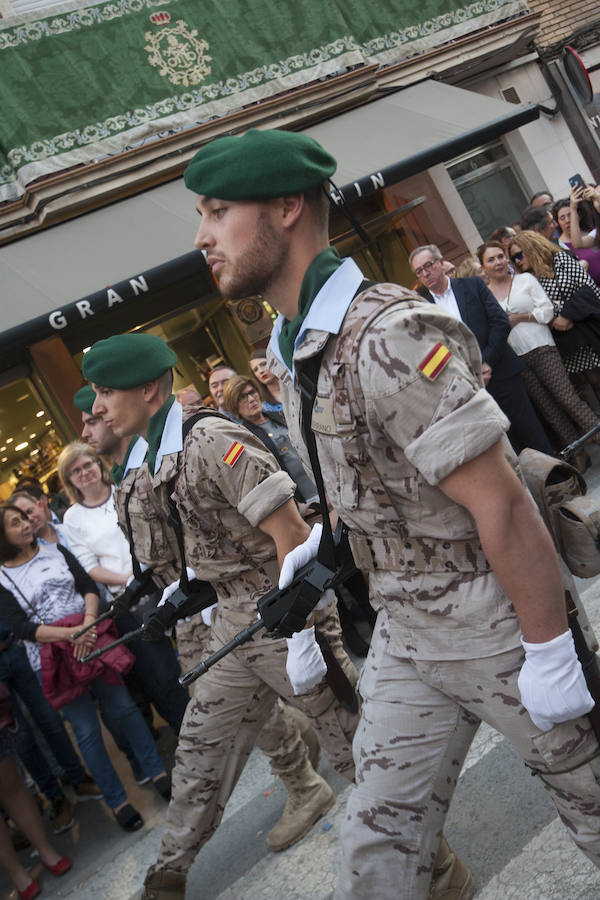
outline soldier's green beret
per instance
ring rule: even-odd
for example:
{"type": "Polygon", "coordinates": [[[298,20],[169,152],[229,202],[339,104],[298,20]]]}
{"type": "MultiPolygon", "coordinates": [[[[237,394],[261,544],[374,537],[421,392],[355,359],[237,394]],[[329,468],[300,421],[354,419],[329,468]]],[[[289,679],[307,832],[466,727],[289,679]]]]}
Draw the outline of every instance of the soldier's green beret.
{"type": "Polygon", "coordinates": [[[124,390],[142,385],[157,378],[176,365],[177,356],[164,340],[152,334],[140,333],[118,335],[96,342],[83,357],[82,371],[87,380],[102,387],[124,390]]]}
{"type": "Polygon", "coordinates": [[[92,413],[92,407],[96,398],[96,394],[91,385],[87,384],[77,391],[73,398],[75,406],[80,410],[91,415],[92,413]]]}
{"type": "Polygon", "coordinates": [[[319,185],[333,174],[337,166],[336,160],[314,139],[304,134],[278,130],[263,130],[251,129],[242,136],[227,136],[216,139],[201,148],[192,159],[184,174],[186,187],[198,194],[231,201],[260,200],[301,193],[319,185]]]}

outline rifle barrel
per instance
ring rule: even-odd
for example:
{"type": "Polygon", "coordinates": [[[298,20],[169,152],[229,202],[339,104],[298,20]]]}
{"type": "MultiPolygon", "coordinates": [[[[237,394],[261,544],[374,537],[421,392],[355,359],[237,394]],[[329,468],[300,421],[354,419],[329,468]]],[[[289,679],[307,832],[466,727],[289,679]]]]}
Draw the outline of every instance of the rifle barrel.
{"type": "Polygon", "coordinates": [[[179,680],[180,684],[185,687],[192,683],[199,677],[205,673],[225,656],[233,650],[252,639],[253,635],[260,630],[265,627],[265,623],[260,618],[256,622],[234,636],[228,643],[224,645],[217,651],[206,659],[198,663],[194,668],[183,675],[179,680]]]}
{"type": "Polygon", "coordinates": [[[98,624],[113,615],[113,604],[109,608],[89,625],[84,627],[77,632],[73,635],[73,639],[76,639],[83,635],[98,624]]]}
{"type": "Polygon", "coordinates": [[[98,658],[109,650],[122,644],[125,643],[138,635],[145,629],[142,625],[138,628],[130,631],[123,635],[118,639],[110,643],[103,647],[93,651],[89,654],[81,658],[81,662],[86,663],[98,658]]]}
{"type": "Polygon", "coordinates": [[[560,452],[560,456],[567,461],[567,458],[575,452],[586,442],[600,431],[600,422],[587,432],[567,446],[560,452]]]}

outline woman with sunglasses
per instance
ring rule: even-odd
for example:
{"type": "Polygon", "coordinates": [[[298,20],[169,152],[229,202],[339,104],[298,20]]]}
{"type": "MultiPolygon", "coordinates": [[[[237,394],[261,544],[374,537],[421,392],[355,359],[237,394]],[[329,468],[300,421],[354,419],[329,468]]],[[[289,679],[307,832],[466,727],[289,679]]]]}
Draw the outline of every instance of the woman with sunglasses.
{"type": "MultiPolygon", "coordinates": [[[[509,261],[501,242],[489,241],[478,248],[478,257],[488,278],[488,287],[508,316],[511,326],[508,342],[526,365],[522,377],[532,401],[551,426],[563,446],[577,439],[581,431],[586,432],[598,424],[597,418],[590,408],[577,394],[566,372],[549,326],[554,316],[554,308],[547,294],[537,279],[528,272],[513,274],[509,268],[509,261]]],[[[587,454],[581,452],[581,457],[574,462],[579,467],[585,468],[587,454]]],[[[595,439],[600,442],[600,435],[595,439]]]]}
{"type": "Polygon", "coordinates": [[[518,273],[529,272],[536,277],[550,298],[554,309],[554,317],[549,323],[566,370],[569,375],[581,374],[591,385],[596,395],[600,400],[600,290],[572,254],[535,232],[523,231],[510,243],[510,257],[518,273]]]}

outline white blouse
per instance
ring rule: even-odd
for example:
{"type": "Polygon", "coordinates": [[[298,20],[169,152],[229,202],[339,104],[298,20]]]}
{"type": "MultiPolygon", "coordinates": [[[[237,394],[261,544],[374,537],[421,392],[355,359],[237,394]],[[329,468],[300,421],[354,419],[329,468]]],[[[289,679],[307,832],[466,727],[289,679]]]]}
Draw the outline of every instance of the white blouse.
{"type": "MultiPolygon", "coordinates": [[[[72,552],[87,572],[97,566],[101,566],[117,573],[125,573],[131,569],[131,558],[129,545],[119,526],[113,498],[114,487],[105,502],[95,507],[86,507],[79,503],[72,505],[64,515],[63,526],[72,552]]],[[[111,593],[121,593],[122,586],[109,586],[111,593]]]]}
{"type": "Polygon", "coordinates": [[[497,300],[506,313],[532,313],[537,322],[522,322],[513,327],[508,338],[508,343],[517,354],[521,356],[539,347],[556,345],[550,328],[547,323],[551,321],[555,315],[553,304],[545,291],[536,278],[529,273],[514,274],[508,296],[502,300],[497,300]]]}

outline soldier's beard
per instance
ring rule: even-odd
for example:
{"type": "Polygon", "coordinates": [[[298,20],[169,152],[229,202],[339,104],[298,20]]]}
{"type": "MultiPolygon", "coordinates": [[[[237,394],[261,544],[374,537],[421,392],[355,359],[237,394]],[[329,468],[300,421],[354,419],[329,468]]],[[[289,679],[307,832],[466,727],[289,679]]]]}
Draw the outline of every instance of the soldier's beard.
{"type": "Polygon", "coordinates": [[[283,269],[287,256],[287,249],[281,237],[271,223],[266,210],[261,210],[254,233],[245,247],[233,261],[227,260],[225,270],[219,275],[219,286],[222,294],[231,299],[238,299],[258,295],[265,296],[283,269]]]}

